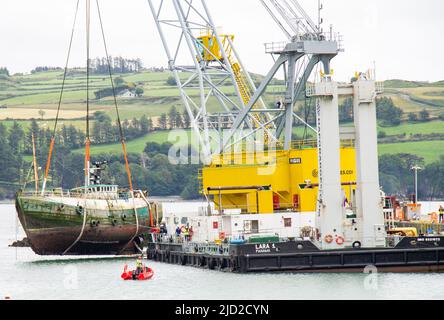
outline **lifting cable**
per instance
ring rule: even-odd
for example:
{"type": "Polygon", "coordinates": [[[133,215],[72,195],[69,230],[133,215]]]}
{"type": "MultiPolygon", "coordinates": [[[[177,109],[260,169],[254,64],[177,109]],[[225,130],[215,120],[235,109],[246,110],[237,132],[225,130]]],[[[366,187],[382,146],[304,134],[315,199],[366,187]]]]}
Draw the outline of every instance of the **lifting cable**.
{"type": "MultiPolygon", "coordinates": [[[[89,182],[90,148],[91,143],[90,136],[90,101],[89,97],[90,63],[90,0],[86,0],[86,37],[87,59],[87,80],[86,87],[87,91],[86,129],[85,156],[85,210],[81,232],[76,240],[64,251],[63,255],[67,253],[80,240],[83,235],[86,223],[87,191],[87,187],[89,182]]],[[[124,134],[122,127],[120,115],[117,102],[115,86],[114,85],[110,62],[103,25],[102,21],[100,8],[98,0],[96,0],[97,7],[102,35],[108,67],[109,74],[113,93],[119,131],[124,157],[126,170],[134,207],[137,228],[134,235],[124,247],[122,251],[132,242],[139,233],[139,224],[131,173],[129,165],[124,134]]],[[[65,86],[74,33],[78,12],[80,0],[77,0],[76,11],[69,46],[68,54],[63,77],[62,87],[60,95],[55,123],[51,139],[42,190],[42,195],[44,195],[47,179],[49,172],[55,142],[55,138],[63,94],[65,86]]]]}
{"type": "Polygon", "coordinates": [[[67,73],[68,71],[68,67],[72,45],[74,34],[78,13],[80,0],[77,1],[74,20],[72,29],[71,34],[66,62],[64,72],[62,86],[59,98],[57,112],[54,127],[51,138],[49,150],[43,182],[42,191],[42,196],[44,195],[46,187],[47,179],[49,172],[54,146],[57,127],[61,106],[65,85],[67,73]]]}
{"type": "Polygon", "coordinates": [[[112,88],[113,95],[118,125],[119,131],[123,152],[125,164],[126,171],[134,208],[136,223],[137,224],[135,233],[129,241],[123,248],[120,253],[127,248],[127,246],[133,242],[135,238],[139,233],[139,225],[138,214],[136,206],[135,198],[132,180],[131,171],[129,165],[128,157],[127,153],[124,133],[122,127],[120,115],[117,102],[115,86],[113,80],[113,78],[108,50],[103,24],[101,12],[99,2],[99,0],[96,0],[98,14],[102,36],[106,57],[107,61],[110,80],[112,88]]]}
{"type": "Polygon", "coordinates": [[[116,95],[115,85],[114,85],[111,67],[107,46],[103,25],[100,8],[98,0],[96,0],[97,7],[99,20],[101,29],[104,46],[107,61],[110,80],[112,88],[113,95],[118,125],[120,137],[124,155],[125,160],[125,164],[128,178],[128,181],[131,192],[133,192],[133,187],[131,174],[129,166],[129,163],[126,150],[126,146],[124,134],[122,127],[119,109],[118,110],[118,105],[116,95]]]}
{"type": "Polygon", "coordinates": [[[88,188],[87,188],[89,181],[88,182],[89,174],[90,149],[89,122],[89,77],[90,61],[89,57],[90,51],[90,0],[86,0],[86,37],[87,59],[87,111],[86,122],[87,120],[86,129],[85,168],[85,181],[84,192],[85,200],[84,206],[82,227],[80,233],[74,242],[64,251],[62,255],[64,255],[70,251],[80,240],[83,236],[87,218],[87,200],[88,188]]]}

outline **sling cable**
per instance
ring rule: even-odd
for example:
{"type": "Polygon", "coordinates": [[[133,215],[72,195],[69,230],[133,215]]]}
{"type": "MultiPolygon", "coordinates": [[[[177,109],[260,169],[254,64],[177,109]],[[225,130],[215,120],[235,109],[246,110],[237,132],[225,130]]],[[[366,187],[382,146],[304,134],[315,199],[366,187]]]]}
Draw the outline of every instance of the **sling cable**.
{"type": "Polygon", "coordinates": [[[67,58],[65,66],[61,90],[59,98],[57,112],[55,122],[50,141],[50,145],[47,160],[43,182],[41,195],[44,196],[46,189],[47,180],[50,168],[53,152],[55,141],[55,139],[60,112],[63,95],[65,86],[66,78],[68,72],[68,68],[72,45],[78,13],[80,0],[77,1],[74,20],[70,39],[68,51],[67,58]]]}
{"type": "MultiPolygon", "coordinates": [[[[89,95],[90,73],[90,0],[86,0],[86,33],[87,68],[86,72],[87,76],[86,91],[87,96],[86,103],[86,129],[85,152],[85,187],[90,184],[89,178],[91,154],[90,151],[91,144],[90,131],[90,99],[89,95]]],[[[80,0],[77,0],[76,11],[69,46],[68,52],[61,90],[54,127],[52,134],[43,182],[42,195],[45,193],[52,158],[54,151],[55,139],[57,132],[57,127],[60,114],[62,100],[66,82],[66,78],[68,71],[68,67],[77,18],[80,0]]],[[[124,157],[125,165],[130,190],[133,194],[134,191],[127,153],[126,144],[119,111],[118,107],[116,94],[110,62],[101,15],[99,4],[99,0],[96,0],[97,7],[101,29],[102,36],[108,65],[109,76],[112,88],[115,108],[116,112],[120,138],[124,157]]]]}
{"type": "MultiPolygon", "coordinates": [[[[91,12],[91,0],[86,0],[86,53],[87,57],[86,78],[86,128],[85,151],[85,209],[82,229],[80,234],[73,244],[65,250],[64,255],[80,240],[83,234],[86,222],[86,204],[88,188],[90,184],[91,143],[90,132],[90,98],[89,94],[90,84],[90,40],[91,12]]],[[[134,190],[132,181],[132,177],[129,164],[124,133],[122,127],[120,115],[118,107],[116,94],[108,51],[105,36],[99,4],[99,0],[96,0],[96,2],[103,41],[108,67],[110,81],[111,83],[120,137],[122,147],[129,187],[133,202],[137,227],[134,235],[124,248],[134,241],[139,232],[139,223],[135,200],[134,190]]],[[[68,53],[64,73],[61,91],[59,99],[55,123],[51,138],[42,189],[42,196],[44,196],[52,158],[54,151],[55,139],[57,131],[57,126],[59,118],[68,69],[76,23],[79,9],[79,4],[80,0],[78,0],[76,6],[74,21],[70,39],[68,53]]]]}

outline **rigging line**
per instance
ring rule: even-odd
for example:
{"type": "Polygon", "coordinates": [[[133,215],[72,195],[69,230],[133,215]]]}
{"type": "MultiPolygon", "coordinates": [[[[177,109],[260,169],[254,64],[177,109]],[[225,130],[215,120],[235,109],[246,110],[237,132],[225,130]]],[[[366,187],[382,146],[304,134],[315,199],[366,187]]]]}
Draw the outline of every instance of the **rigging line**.
{"type": "Polygon", "coordinates": [[[86,0],[86,38],[87,60],[87,71],[86,69],[87,76],[87,80],[86,84],[87,90],[86,94],[87,94],[87,101],[86,129],[86,137],[88,141],[90,137],[89,116],[89,88],[90,66],[90,0],[86,0]]]}
{"type": "Polygon", "coordinates": [[[130,169],[129,164],[127,153],[124,133],[122,127],[120,115],[117,102],[115,87],[113,82],[113,78],[111,68],[106,40],[100,8],[98,0],[96,0],[97,7],[99,20],[101,29],[105,52],[107,58],[108,68],[111,83],[113,94],[116,113],[119,130],[122,146],[127,174],[129,185],[131,192],[134,191],[132,182],[132,178],[130,169]]]}
{"type": "Polygon", "coordinates": [[[68,52],[64,73],[61,92],[60,94],[56,118],[50,144],[47,161],[43,180],[42,191],[42,195],[44,195],[45,190],[50,167],[55,142],[55,138],[57,127],[61,106],[61,103],[63,95],[66,79],[71,50],[75,27],[76,24],[80,0],[78,0],[76,6],[76,10],[71,35],[68,52]]]}
{"type": "Polygon", "coordinates": [[[117,119],[121,141],[125,163],[125,167],[126,169],[129,186],[131,192],[134,209],[137,227],[134,235],[128,242],[124,247],[120,253],[124,251],[130,243],[134,241],[135,237],[139,234],[139,226],[138,213],[135,201],[134,190],[132,182],[131,170],[130,170],[125,141],[124,133],[122,127],[120,115],[118,107],[115,88],[112,74],[110,61],[108,51],[104,29],[103,24],[99,2],[99,0],[96,0],[98,14],[104,46],[107,61],[108,65],[108,69],[112,88],[114,101],[116,112],[117,119]]]}
{"type": "Polygon", "coordinates": [[[60,95],[58,103],[58,107],[56,117],[55,123],[53,131],[53,136],[55,136],[61,105],[62,100],[66,81],[66,79],[70,57],[73,40],[78,13],[80,0],[77,0],[76,8],[73,25],[72,29],[71,34],[68,51],[67,58],[65,66],[64,73],[60,95]]]}
{"type": "Polygon", "coordinates": [[[85,203],[84,201],[83,219],[82,226],[80,233],[76,239],[62,254],[62,256],[66,255],[81,239],[83,236],[85,230],[87,218],[87,196],[88,188],[85,187],[84,199],[85,203]]]}
{"type": "Polygon", "coordinates": [[[110,61],[108,51],[104,29],[98,0],[96,0],[97,7],[99,20],[101,29],[105,52],[108,66],[109,75],[111,82],[112,89],[114,101],[116,112],[117,120],[121,139],[125,140],[124,139],[124,135],[121,123],[120,115],[116,96],[115,86],[113,80],[113,76],[112,74],[110,61]]]}
{"type": "Polygon", "coordinates": [[[82,228],[81,227],[80,233],[71,245],[63,252],[62,256],[68,253],[82,238],[85,231],[86,222],[87,216],[87,210],[88,202],[87,198],[88,194],[89,176],[90,147],[89,126],[89,55],[90,33],[90,13],[91,5],[90,0],[86,0],[86,59],[87,57],[86,66],[86,132],[85,155],[85,192],[84,196],[85,204],[84,204],[82,228]]]}

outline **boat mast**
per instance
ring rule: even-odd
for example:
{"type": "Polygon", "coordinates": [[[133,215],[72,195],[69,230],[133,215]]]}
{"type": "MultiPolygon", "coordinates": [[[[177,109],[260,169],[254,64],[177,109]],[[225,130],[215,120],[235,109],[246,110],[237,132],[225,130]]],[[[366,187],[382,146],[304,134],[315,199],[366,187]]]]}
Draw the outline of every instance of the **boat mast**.
{"type": "Polygon", "coordinates": [[[35,192],[38,193],[39,186],[38,171],[36,156],[36,149],[34,133],[32,132],[31,136],[32,140],[33,154],[33,162],[34,172],[35,188],[35,192]]]}
{"type": "Polygon", "coordinates": [[[86,104],[86,132],[85,155],[85,187],[88,187],[90,183],[90,142],[91,144],[90,137],[90,128],[89,123],[90,125],[89,112],[89,87],[90,65],[90,0],[86,0],[86,40],[87,62],[86,70],[87,78],[86,86],[87,88],[86,93],[87,97],[86,104]]]}

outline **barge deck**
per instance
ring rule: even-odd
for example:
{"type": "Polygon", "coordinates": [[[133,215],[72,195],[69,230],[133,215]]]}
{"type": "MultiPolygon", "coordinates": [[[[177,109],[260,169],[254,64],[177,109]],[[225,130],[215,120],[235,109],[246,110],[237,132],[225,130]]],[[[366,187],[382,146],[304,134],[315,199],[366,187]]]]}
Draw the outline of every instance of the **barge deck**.
{"type": "Polygon", "coordinates": [[[396,246],[390,248],[325,250],[321,250],[312,241],[293,241],[274,243],[225,245],[205,247],[205,245],[168,243],[147,243],[146,251],[148,259],[155,261],[186,266],[191,266],[215,270],[241,273],[264,272],[365,272],[370,267],[376,267],[377,272],[439,272],[444,271],[444,237],[419,237],[413,238],[405,237],[398,242],[396,246]]]}

